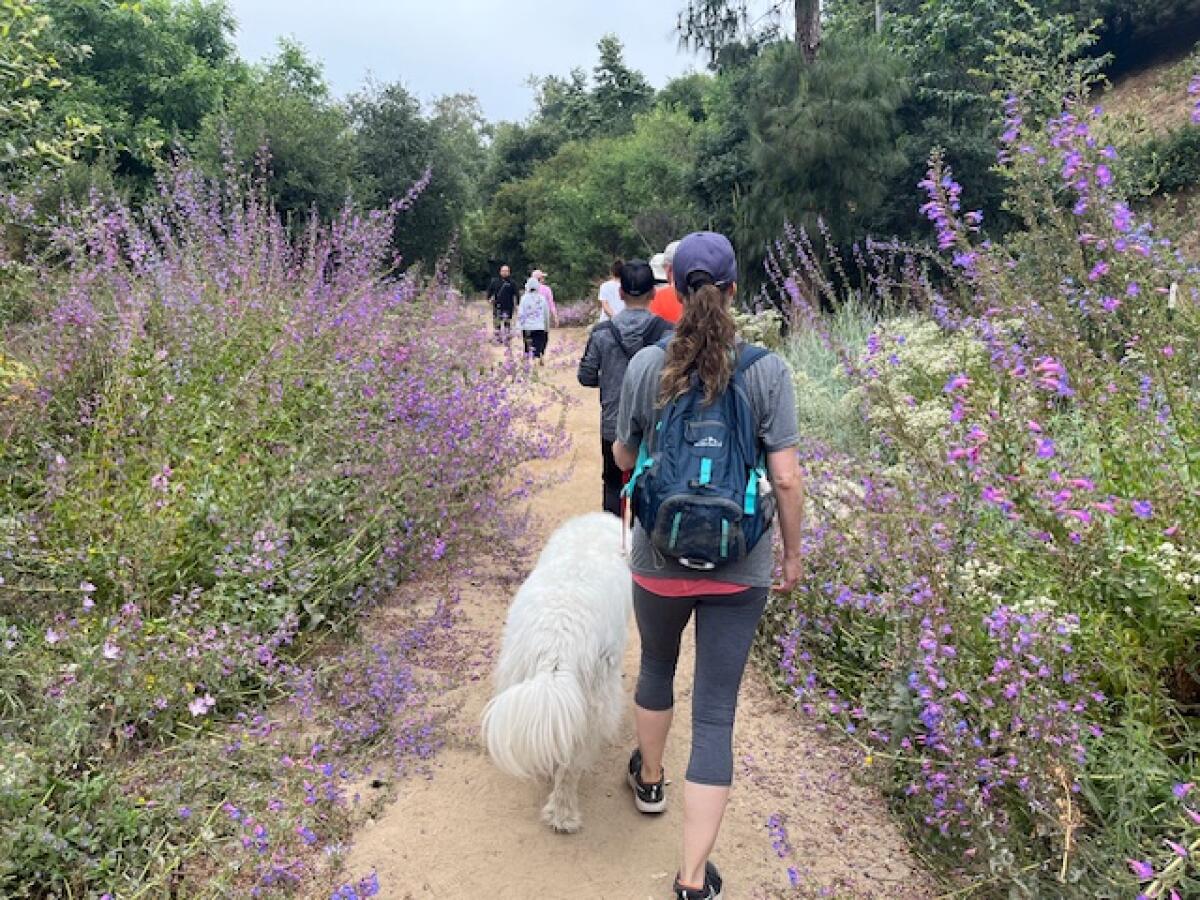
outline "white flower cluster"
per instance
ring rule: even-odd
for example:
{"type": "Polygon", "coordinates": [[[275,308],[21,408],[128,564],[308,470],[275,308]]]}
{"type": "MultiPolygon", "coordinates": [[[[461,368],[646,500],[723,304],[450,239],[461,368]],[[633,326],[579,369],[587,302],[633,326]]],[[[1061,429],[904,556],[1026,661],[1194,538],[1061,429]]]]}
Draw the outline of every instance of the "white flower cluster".
{"type": "Polygon", "coordinates": [[[1036,612],[1052,612],[1057,609],[1058,603],[1052,598],[1045,594],[1041,595],[1018,597],[1010,604],[1014,610],[1026,614],[1032,614],[1036,612]]]}
{"type": "Polygon", "coordinates": [[[872,344],[875,350],[867,349],[858,362],[860,368],[873,372],[873,377],[847,394],[844,401],[860,407],[866,400],[867,418],[870,424],[894,434],[900,431],[918,444],[932,448],[940,444],[951,421],[952,400],[944,390],[952,377],[982,369],[987,363],[986,349],[980,341],[965,332],[948,333],[932,320],[912,316],[885,321],[877,328],[872,344]]]}
{"type": "Polygon", "coordinates": [[[737,309],[733,311],[738,333],[742,340],[774,350],[779,350],[783,345],[783,328],[784,320],[782,314],[773,307],[756,312],[746,312],[737,309]]]}
{"type": "Polygon", "coordinates": [[[1003,573],[1003,568],[991,560],[968,559],[959,566],[956,573],[957,586],[961,595],[966,601],[965,605],[971,607],[985,606],[992,607],[1006,603],[1007,600],[996,588],[1003,573]]]}
{"type": "Polygon", "coordinates": [[[1039,612],[1052,616],[1054,622],[1066,633],[1070,634],[1078,632],[1078,623],[1076,618],[1059,612],[1059,602],[1047,594],[1002,593],[998,590],[1005,570],[999,563],[989,560],[977,560],[971,559],[959,566],[957,570],[958,584],[962,596],[971,607],[979,603],[989,608],[1004,605],[1018,613],[1031,616],[1039,612]]]}
{"type": "Polygon", "coordinates": [[[21,744],[6,741],[0,744],[0,790],[14,790],[28,781],[33,773],[33,765],[28,753],[21,749],[21,744]]]}
{"type": "Polygon", "coordinates": [[[898,391],[903,390],[922,400],[943,396],[945,384],[953,375],[978,369],[987,363],[986,349],[980,341],[965,331],[950,333],[928,318],[911,316],[884,321],[878,328],[879,348],[875,355],[876,367],[881,377],[898,391]]]}
{"type": "Polygon", "coordinates": [[[1116,549],[1121,554],[1140,555],[1150,564],[1165,581],[1187,589],[1200,586],[1200,550],[1191,550],[1178,547],[1172,541],[1163,541],[1156,547],[1147,552],[1126,544],[1119,544],[1116,549]]]}
{"type": "Polygon", "coordinates": [[[828,522],[846,522],[859,517],[862,511],[865,492],[860,484],[850,479],[836,475],[821,481],[810,493],[807,514],[828,522]]]}

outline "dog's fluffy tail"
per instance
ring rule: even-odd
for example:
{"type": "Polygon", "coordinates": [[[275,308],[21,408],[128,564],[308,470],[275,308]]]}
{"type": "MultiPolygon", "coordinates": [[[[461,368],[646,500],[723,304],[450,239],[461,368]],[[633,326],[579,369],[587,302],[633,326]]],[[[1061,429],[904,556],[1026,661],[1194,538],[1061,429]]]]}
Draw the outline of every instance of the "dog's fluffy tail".
{"type": "Polygon", "coordinates": [[[579,752],[586,735],[587,713],[585,696],[575,673],[565,670],[538,672],[530,679],[514,684],[495,696],[485,708],[482,723],[483,738],[489,754],[497,767],[506,773],[519,778],[546,778],[552,776],[556,768],[569,765],[579,752]]]}

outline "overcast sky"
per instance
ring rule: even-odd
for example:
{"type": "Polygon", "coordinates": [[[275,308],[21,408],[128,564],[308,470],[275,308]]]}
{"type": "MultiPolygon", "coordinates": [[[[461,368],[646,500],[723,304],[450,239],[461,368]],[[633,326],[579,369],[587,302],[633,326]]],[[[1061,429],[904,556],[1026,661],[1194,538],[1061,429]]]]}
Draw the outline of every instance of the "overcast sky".
{"type": "Polygon", "coordinates": [[[532,95],[525,82],[529,75],[567,74],[574,65],[590,70],[596,61],[595,44],[606,31],[616,33],[625,45],[627,63],[643,72],[657,88],[671,77],[704,64],[700,58],[678,51],[674,25],[684,0],[232,0],[231,6],[238,21],[238,45],[244,57],[255,62],[272,53],[279,36],[294,37],[324,64],[327,78],[339,96],[359,88],[368,72],[383,82],[399,81],[425,102],[443,94],[465,92],[478,95],[488,119],[522,119],[532,111],[532,95]]]}

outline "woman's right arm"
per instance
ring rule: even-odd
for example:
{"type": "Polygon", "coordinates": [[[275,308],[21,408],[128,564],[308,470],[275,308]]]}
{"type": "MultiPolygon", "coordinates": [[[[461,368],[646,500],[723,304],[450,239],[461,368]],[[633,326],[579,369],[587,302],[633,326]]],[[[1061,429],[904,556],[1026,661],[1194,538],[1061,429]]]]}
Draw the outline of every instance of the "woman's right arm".
{"type": "Polygon", "coordinates": [[[782,581],[774,586],[775,590],[785,593],[792,591],[799,579],[802,571],[801,538],[805,498],[803,479],[796,447],[790,447],[767,454],[767,463],[772,488],[776,494],[778,515],[784,550],[782,581]]]}

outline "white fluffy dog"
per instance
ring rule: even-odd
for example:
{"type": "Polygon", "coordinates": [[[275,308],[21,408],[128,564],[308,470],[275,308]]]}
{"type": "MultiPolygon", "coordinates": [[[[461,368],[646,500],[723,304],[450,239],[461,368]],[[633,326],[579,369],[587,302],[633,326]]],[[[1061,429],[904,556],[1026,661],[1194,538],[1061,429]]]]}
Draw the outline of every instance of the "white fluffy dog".
{"type": "Polygon", "coordinates": [[[482,733],[489,754],[499,769],[515,777],[550,779],[554,784],[541,818],[558,833],[578,832],[582,822],[578,799],[578,780],[603,748],[615,738],[624,705],[621,672],[631,606],[631,575],[621,547],[621,521],[607,513],[593,513],[571,519],[554,532],[509,609],[495,680],[496,692],[483,713],[482,733]]]}

